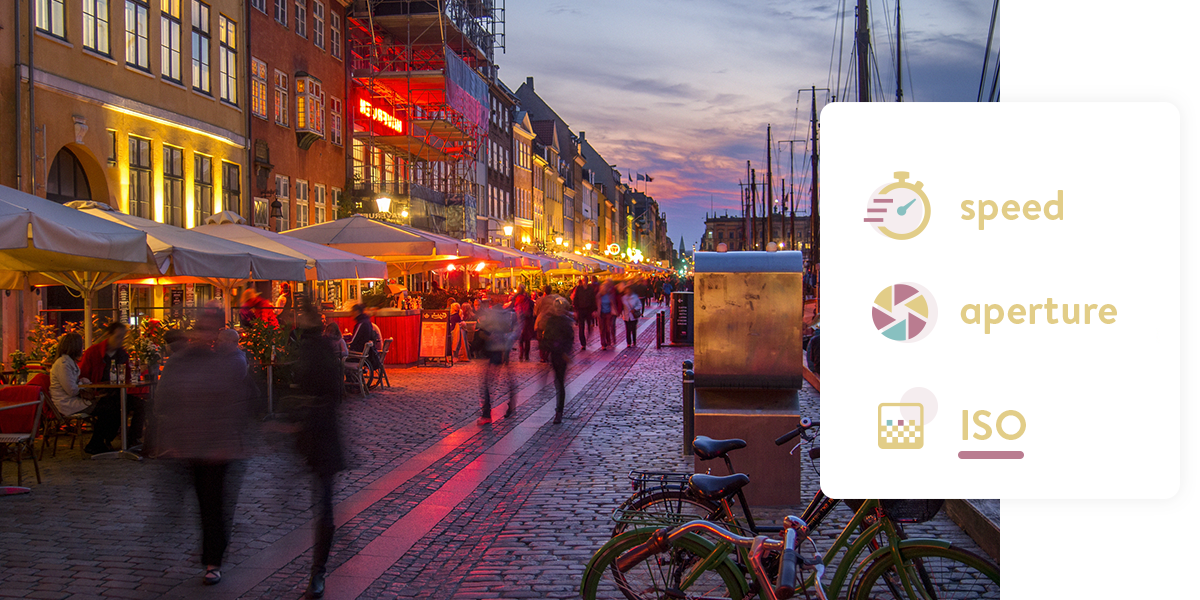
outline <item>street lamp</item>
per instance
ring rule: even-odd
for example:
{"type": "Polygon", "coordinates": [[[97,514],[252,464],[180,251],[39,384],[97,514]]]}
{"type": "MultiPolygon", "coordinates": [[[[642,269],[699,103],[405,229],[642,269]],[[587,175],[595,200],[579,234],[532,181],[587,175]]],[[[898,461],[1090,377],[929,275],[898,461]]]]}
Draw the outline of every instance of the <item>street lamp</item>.
{"type": "Polygon", "coordinates": [[[511,237],[513,233],[514,228],[512,224],[507,224],[503,226],[504,235],[507,237],[511,237]]]}
{"type": "Polygon", "coordinates": [[[409,211],[406,209],[402,209],[402,210],[400,214],[402,218],[408,218],[409,216],[409,211]]]}
{"type": "Polygon", "coordinates": [[[563,236],[560,235],[555,237],[555,241],[557,245],[564,245],[564,240],[563,236]]]}
{"type": "Polygon", "coordinates": [[[380,196],[375,199],[376,204],[378,209],[378,212],[383,213],[389,212],[390,207],[392,200],[385,196],[380,196]]]}
{"type": "Polygon", "coordinates": [[[274,219],[276,224],[276,231],[281,230],[281,222],[283,218],[282,209],[283,204],[280,200],[276,199],[270,205],[271,208],[269,216],[270,219],[274,219]]]}

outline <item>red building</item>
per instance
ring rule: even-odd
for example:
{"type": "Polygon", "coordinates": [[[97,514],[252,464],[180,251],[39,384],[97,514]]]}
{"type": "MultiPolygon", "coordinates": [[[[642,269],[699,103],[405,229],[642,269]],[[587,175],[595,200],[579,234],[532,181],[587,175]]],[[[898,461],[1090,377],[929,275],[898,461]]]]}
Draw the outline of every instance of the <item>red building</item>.
{"type": "Polygon", "coordinates": [[[247,5],[249,26],[249,119],[252,202],[243,215],[249,221],[278,231],[336,219],[338,205],[346,188],[347,99],[346,36],[348,0],[250,0],[247,5]]]}

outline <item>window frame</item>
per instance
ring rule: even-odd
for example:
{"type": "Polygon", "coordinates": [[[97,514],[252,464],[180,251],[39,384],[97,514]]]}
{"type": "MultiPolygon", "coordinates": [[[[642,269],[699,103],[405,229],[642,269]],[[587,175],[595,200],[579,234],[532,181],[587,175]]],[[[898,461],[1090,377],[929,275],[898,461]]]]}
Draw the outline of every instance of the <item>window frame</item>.
{"type": "Polygon", "coordinates": [[[35,14],[35,27],[39,32],[66,41],[66,13],[65,0],[37,0],[34,6],[35,14]]]}
{"type": "Polygon", "coordinates": [[[158,216],[164,224],[184,227],[185,223],[184,181],[185,171],[183,161],[184,152],[183,148],[163,143],[162,148],[162,164],[163,178],[162,213],[158,216]]]}
{"type": "Polygon", "coordinates": [[[222,176],[222,202],[221,206],[222,210],[231,210],[236,213],[241,214],[240,194],[241,194],[241,165],[237,163],[221,160],[222,176]]]}
{"type": "Polygon", "coordinates": [[[307,30],[307,0],[294,0],[295,8],[295,33],[304,39],[308,39],[307,30]]]}
{"type": "Polygon", "coordinates": [[[288,8],[289,0],[274,0],[274,17],[277,23],[285,27],[288,27],[288,8]]]}
{"type": "Polygon", "coordinates": [[[319,0],[314,0],[312,9],[313,17],[313,38],[314,45],[325,51],[325,26],[327,18],[326,15],[326,5],[319,0]]]}
{"type": "Polygon", "coordinates": [[[82,42],[84,48],[89,51],[107,57],[111,57],[111,28],[109,11],[110,7],[109,0],[82,0],[82,8],[81,12],[82,42]],[[103,43],[103,49],[97,46],[103,43]],[[91,44],[89,46],[89,32],[91,44]]]}
{"type": "Polygon", "coordinates": [[[238,106],[237,39],[237,22],[223,14],[219,14],[219,58],[220,100],[233,106],[238,106]]]}
{"type": "Polygon", "coordinates": [[[309,207],[309,193],[310,187],[308,181],[297,179],[295,182],[295,203],[297,208],[296,213],[296,227],[303,227],[308,225],[309,207]]]}
{"type": "Polygon", "coordinates": [[[129,171],[128,196],[128,214],[152,220],[151,204],[153,177],[153,143],[151,139],[128,135],[129,153],[127,157],[127,166],[129,171]],[[145,163],[140,162],[145,158],[145,163]]]}
{"type": "Polygon", "coordinates": [[[133,68],[147,73],[151,72],[149,52],[149,5],[148,0],[125,0],[125,29],[126,33],[125,64],[133,68]],[[143,26],[145,30],[139,31],[138,24],[143,26]],[[144,58],[145,64],[140,63],[144,58]]]}
{"type": "Polygon", "coordinates": [[[184,0],[160,0],[160,74],[162,78],[175,83],[182,84],[182,7],[184,0]],[[175,71],[172,76],[171,70],[175,71]]]}
{"type": "Polygon", "coordinates": [[[275,124],[284,127],[290,127],[288,116],[289,100],[288,75],[280,70],[274,70],[275,96],[275,109],[274,120],[275,124]]]}
{"type": "Polygon", "coordinates": [[[199,152],[193,152],[193,217],[195,226],[203,225],[206,218],[212,214],[213,203],[213,171],[212,167],[213,157],[199,152]],[[207,163],[207,178],[204,177],[205,170],[201,168],[202,163],[207,163]]]}
{"type": "Polygon", "coordinates": [[[323,184],[315,184],[313,187],[314,196],[313,203],[315,217],[314,224],[319,224],[327,221],[327,195],[327,187],[323,184]]]}
{"type": "Polygon", "coordinates": [[[191,18],[192,42],[191,49],[192,59],[192,79],[191,86],[193,90],[208,96],[212,96],[211,41],[211,6],[200,0],[191,0],[192,11],[191,18]]]}
{"type": "Polygon", "coordinates": [[[267,66],[265,62],[255,57],[251,57],[251,114],[264,120],[269,120],[268,109],[266,72],[267,74],[267,66]]]}
{"type": "Polygon", "coordinates": [[[250,5],[255,9],[264,14],[268,14],[266,8],[266,0],[250,0],[250,5]]]}
{"type": "Polygon", "coordinates": [[[341,29],[343,20],[342,16],[331,8],[330,13],[330,52],[337,60],[342,60],[342,40],[343,38],[341,29]]]}
{"type": "Polygon", "coordinates": [[[327,138],[334,144],[338,146],[343,146],[343,107],[341,99],[333,98],[329,98],[329,111],[330,121],[327,130],[328,134],[327,138]]]}

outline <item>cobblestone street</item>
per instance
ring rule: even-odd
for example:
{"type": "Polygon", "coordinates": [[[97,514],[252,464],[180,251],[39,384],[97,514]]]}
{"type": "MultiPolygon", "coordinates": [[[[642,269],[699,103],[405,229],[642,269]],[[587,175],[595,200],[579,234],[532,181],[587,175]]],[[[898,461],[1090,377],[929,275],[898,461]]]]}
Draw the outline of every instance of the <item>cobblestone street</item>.
{"type": "MultiPolygon", "coordinates": [[[[494,424],[476,426],[483,359],[445,367],[389,369],[391,385],[365,399],[351,395],[343,405],[344,436],[352,467],[338,476],[335,491],[338,528],[330,561],[326,598],[576,598],[585,564],[611,532],[610,512],[629,494],[628,472],[635,468],[687,470],[692,460],[681,455],[680,363],[693,357],[691,348],[654,347],[654,312],[643,320],[638,347],[601,352],[595,346],[576,354],[568,372],[568,397],[564,423],[553,426],[553,385],[546,366],[536,361],[511,364],[519,391],[515,417],[500,418],[506,405],[496,404],[494,424]]],[[[62,441],[54,459],[47,453],[41,464],[43,481],[29,494],[3,498],[5,518],[0,535],[0,598],[301,598],[311,562],[313,496],[308,471],[292,450],[293,438],[271,420],[254,426],[254,457],[245,462],[233,533],[219,586],[200,586],[199,529],[194,496],[175,465],[162,461],[91,461],[62,441]]],[[[936,536],[978,552],[973,541],[943,514],[929,523],[909,527],[909,534],[936,536]]],[[[821,530],[818,542],[831,540],[850,513],[840,506],[821,530]]],[[[806,465],[803,487],[808,495],[818,487],[817,475],[806,465]]],[[[819,398],[807,387],[804,396],[814,418],[819,416],[819,398]]],[[[803,505],[755,515],[766,523],[803,505]]],[[[5,482],[14,481],[13,465],[5,463],[5,482]]]]}

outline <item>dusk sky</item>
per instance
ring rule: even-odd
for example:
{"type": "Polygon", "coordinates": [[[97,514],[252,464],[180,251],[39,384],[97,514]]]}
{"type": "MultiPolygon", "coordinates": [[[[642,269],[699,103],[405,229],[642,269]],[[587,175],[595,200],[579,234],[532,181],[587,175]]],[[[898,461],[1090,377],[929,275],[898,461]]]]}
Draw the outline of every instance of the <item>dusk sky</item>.
{"type": "MultiPolygon", "coordinates": [[[[501,78],[514,90],[532,75],[536,90],[577,133],[584,130],[590,143],[622,172],[650,174],[654,179],[648,190],[668,216],[668,233],[677,245],[682,234],[689,249],[704,233],[704,214],[713,206],[719,213],[739,211],[738,181],[745,179],[746,160],[765,172],[767,125],[771,123],[775,140],[807,138],[811,93],[796,94],[799,89],[836,87],[838,78],[835,39],[838,10],[848,11],[841,73],[844,88],[853,44],[854,1],[656,0],[597,0],[590,2],[507,0],[507,52],[497,55],[501,78]]],[[[905,101],[976,101],[992,5],[992,0],[914,0],[902,3],[905,101]]],[[[895,91],[891,36],[895,18],[895,1],[872,0],[873,40],[884,91],[891,100],[895,91]]],[[[787,175],[786,155],[776,163],[777,174],[787,175]]],[[[804,145],[795,144],[798,173],[804,145]]],[[[828,99],[827,93],[818,92],[818,110],[828,99]]]]}

